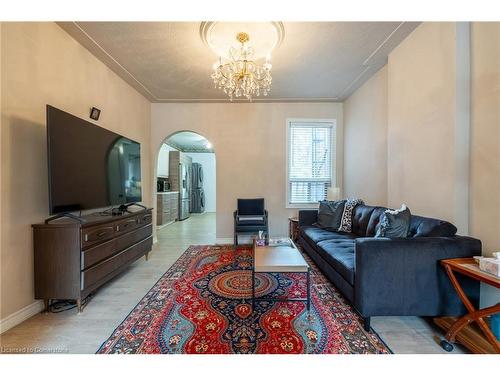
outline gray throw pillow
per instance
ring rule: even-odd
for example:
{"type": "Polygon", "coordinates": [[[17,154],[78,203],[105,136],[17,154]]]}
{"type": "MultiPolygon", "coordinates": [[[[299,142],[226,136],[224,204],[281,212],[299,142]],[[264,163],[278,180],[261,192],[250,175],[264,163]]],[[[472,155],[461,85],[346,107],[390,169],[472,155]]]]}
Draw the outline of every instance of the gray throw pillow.
{"type": "Polygon", "coordinates": [[[411,218],[411,213],[407,206],[404,203],[401,208],[397,210],[387,210],[383,213],[380,221],[378,225],[375,237],[398,238],[404,238],[408,236],[411,218]]]}
{"type": "Polygon", "coordinates": [[[318,220],[314,225],[320,228],[331,231],[337,231],[340,225],[342,219],[342,215],[344,210],[345,200],[337,201],[329,201],[325,200],[319,202],[318,216],[318,220]]]}

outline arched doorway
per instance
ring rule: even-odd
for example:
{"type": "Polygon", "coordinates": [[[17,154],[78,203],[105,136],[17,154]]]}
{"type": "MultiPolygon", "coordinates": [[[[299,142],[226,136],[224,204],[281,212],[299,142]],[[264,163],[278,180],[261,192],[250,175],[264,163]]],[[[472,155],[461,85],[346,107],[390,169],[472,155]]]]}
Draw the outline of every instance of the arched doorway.
{"type": "Polygon", "coordinates": [[[157,151],[155,180],[156,196],[154,203],[156,210],[156,223],[158,232],[171,237],[185,236],[192,238],[194,242],[206,242],[210,240],[215,241],[216,180],[216,162],[215,153],[211,142],[201,134],[187,130],[176,132],[165,138],[157,151]]]}

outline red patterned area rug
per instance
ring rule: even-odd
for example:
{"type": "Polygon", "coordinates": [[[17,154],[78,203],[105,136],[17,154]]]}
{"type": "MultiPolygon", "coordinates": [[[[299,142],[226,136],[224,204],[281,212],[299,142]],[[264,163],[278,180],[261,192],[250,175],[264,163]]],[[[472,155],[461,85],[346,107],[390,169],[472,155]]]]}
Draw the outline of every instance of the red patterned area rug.
{"type": "MultiPolygon", "coordinates": [[[[389,349],[374,332],[365,332],[358,316],[340,294],[322,274],[308,257],[304,255],[311,266],[311,309],[309,313],[304,302],[280,302],[256,301],[255,310],[252,311],[251,286],[252,248],[243,246],[234,251],[233,246],[191,246],[160,279],[96,353],[206,353],[210,354],[249,353],[289,354],[306,353],[391,353],[389,349]]],[[[296,298],[306,297],[306,278],[300,274],[256,274],[256,296],[288,296],[296,298]]]]}

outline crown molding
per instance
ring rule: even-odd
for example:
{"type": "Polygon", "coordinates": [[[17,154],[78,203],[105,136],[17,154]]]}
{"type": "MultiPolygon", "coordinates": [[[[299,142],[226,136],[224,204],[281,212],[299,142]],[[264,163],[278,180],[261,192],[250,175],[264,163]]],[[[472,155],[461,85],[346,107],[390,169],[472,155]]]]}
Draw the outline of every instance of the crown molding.
{"type": "Polygon", "coordinates": [[[260,98],[254,98],[250,101],[246,99],[234,99],[231,101],[228,99],[218,99],[199,98],[195,99],[159,99],[153,103],[245,103],[249,104],[256,103],[274,103],[278,102],[283,103],[326,103],[324,102],[333,103],[342,103],[338,98],[268,98],[264,99],[260,98]]]}
{"type": "Polygon", "coordinates": [[[354,80],[342,90],[340,95],[338,97],[342,102],[349,98],[365,81],[363,78],[369,73],[373,74],[387,64],[387,55],[382,58],[376,56],[387,46],[388,46],[400,30],[404,29],[404,26],[415,24],[415,29],[421,22],[400,22],[374,50],[370,54],[363,62],[361,66],[362,70],[354,80]]]}
{"type": "Polygon", "coordinates": [[[73,22],[55,22],[59,26],[92,54],[142,95],[149,101],[154,102],[158,100],[152,92],[130,72],[123,66],[82,28],[77,22],[71,21],[73,22]]]}

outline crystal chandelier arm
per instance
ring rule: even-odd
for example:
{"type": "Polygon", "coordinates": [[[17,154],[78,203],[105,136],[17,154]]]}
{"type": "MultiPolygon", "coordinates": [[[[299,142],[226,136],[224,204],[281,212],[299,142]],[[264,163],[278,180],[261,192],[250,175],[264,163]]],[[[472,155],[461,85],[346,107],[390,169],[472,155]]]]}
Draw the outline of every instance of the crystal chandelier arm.
{"type": "Polygon", "coordinates": [[[229,80],[229,76],[228,78],[224,73],[224,70],[220,68],[224,66],[221,65],[218,69],[220,73],[224,79],[229,80]]]}
{"type": "Polygon", "coordinates": [[[215,85],[224,91],[229,96],[231,101],[234,97],[238,98],[243,96],[251,101],[253,94],[257,96],[262,95],[267,96],[269,92],[272,79],[270,72],[272,67],[269,61],[269,57],[263,65],[259,65],[255,61],[251,59],[253,52],[253,48],[243,45],[248,39],[248,35],[241,33],[242,40],[238,39],[242,44],[239,49],[231,47],[229,51],[229,57],[223,65],[221,57],[219,60],[219,66],[214,66],[215,70],[212,76],[215,85]]]}

